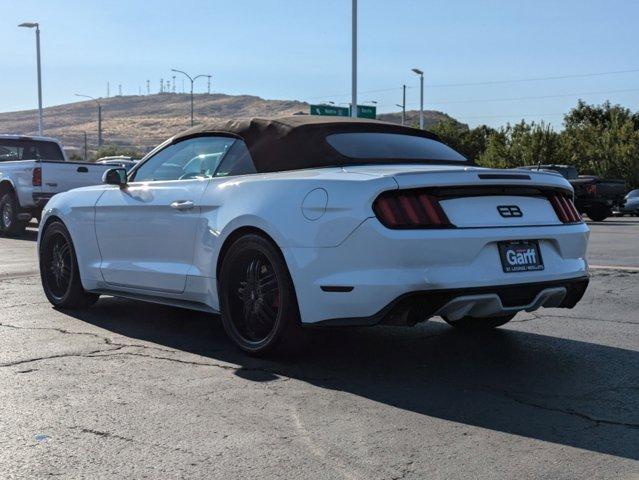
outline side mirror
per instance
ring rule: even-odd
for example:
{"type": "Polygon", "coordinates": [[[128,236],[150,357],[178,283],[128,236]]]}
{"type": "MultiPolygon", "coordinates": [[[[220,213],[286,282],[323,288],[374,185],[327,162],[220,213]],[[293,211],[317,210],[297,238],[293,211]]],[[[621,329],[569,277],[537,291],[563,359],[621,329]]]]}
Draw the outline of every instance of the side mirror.
{"type": "Polygon", "coordinates": [[[116,185],[122,188],[126,186],[127,182],[127,172],[125,168],[113,168],[105,171],[102,178],[102,183],[110,185],[116,185]]]}

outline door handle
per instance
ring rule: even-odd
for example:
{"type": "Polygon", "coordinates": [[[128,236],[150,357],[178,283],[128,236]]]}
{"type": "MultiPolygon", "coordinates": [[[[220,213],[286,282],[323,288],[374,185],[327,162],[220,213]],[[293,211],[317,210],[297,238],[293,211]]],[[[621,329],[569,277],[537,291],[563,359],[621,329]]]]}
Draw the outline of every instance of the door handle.
{"type": "Polygon", "coordinates": [[[182,211],[187,210],[193,209],[195,206],[194,202],[190,201],[175,201],[170,204],[171,208],[182,211]]]}
{"type": "Polygon", "coordinates": [[[77,168],[77,172],[82,173],[88,173],[88,168],[83,166],[81,166],[77,168]]]}

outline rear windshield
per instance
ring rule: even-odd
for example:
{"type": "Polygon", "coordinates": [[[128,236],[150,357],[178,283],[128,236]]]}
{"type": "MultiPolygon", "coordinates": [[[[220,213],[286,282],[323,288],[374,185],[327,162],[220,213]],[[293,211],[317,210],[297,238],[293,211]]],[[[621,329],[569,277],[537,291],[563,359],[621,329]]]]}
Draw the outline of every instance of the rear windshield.
{"type": "Polygon", "coordinates": [[[579,177],[578,172],[575,167],[570,166],[566,167],[551,166],[553,167],[549,167],[549,169],[556,171],[566,178],[567,179],[576,179],[579,177]]]}
{"type": "Polygon", "coordinates": [[[356,159],[378,159],[440,161],[467,162],[466,158],[448,146],[436,140],[419,136],[391,133],[366,132],[368,133],[341,133],[329,135],[325,138],[329,144],[342,155],[356,159]]]}
{"type": "Polygon", "coordinates": [[[4,139],[0,138],[0,162],[5,161],[28,160],[43,160],[64,161],[64,156],[58,144],[54,142],[24,139],[4,139]]]}

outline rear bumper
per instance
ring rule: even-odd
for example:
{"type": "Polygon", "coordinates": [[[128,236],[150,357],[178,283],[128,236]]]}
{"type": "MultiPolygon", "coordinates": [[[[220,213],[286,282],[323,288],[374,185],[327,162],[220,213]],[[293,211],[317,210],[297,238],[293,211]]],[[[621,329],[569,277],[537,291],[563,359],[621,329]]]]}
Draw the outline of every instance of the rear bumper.
{"type": "MultiPolygon", "coordinates": [[[[374,217],[365,221],[338,246],[329,248],[284,248],[283,252],[295,285],[302,322],[308,324],[344,319],[377,317],[386,308],[407,296],[432,292],[436,295],[443,295],[447,292],[472,292],[483,289],[490,293],[497,288],[526,288],[531,285],[574,281],[588,276],[585,257],[589,231],[585,224],[557,225],[536,227],[484,228],[469,228],[433,230],[391,230],[384,227],[374,217]],[[505,273],[502,269],[497,242],[510,240],[538,240],[545,269],[540,271],[505,273]]],[[[518,310],[528,308],[528,303],[521,303],[518,310]]]]}
{"type": "Polygon", "coordinates": [[[33,192],[32,195],[33,204],[38,208],[42,209],[46,204],[55,194],[56,193],[40,192],[33,192]]]}
{"type": "Polygon", "coordinates": [[[395,299],[375,314],[367,317],[359,317],[328,319],[315,323],[319,326],[361,326],[384,325],[413,325],[434,316],[444,316],[453,321],[466,316],[488,317],[506,315],[520,311],[533,311],[541,307],[572,308],[581,300],[589,282],[588,276],[569,280],[490,287],[410,292],[395,299]]]}

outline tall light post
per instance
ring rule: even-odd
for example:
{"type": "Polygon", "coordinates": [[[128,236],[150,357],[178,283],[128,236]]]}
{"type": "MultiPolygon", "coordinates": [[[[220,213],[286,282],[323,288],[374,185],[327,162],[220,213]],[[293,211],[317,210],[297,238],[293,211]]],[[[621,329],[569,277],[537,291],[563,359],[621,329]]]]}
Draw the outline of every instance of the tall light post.
{"type": "Polygon", "coordinates": [[[75,96],[87,98],[92,100],[95,101],[98,107],[98,148],[102,146],[103,142],[102,135],[102,122],[101,105],[98,99],[95,98],[87,95],[77,94],[76,92],[75,96]]]}
{"type": "Polygon", "coordinates": [[[190,100],[191,122],[191,126],[195,125],[194,124],[194,94],[193,89],[195,80],[201,77],[209,77],[205,74],[202,74],[192,77],[190,75],[183,71],[175,69],[171,69],[172,72],[180,73],[184,75],[189,79],[191,83],[190,96],[190,100]]]}
{"type": "Polygon", "coordinates": [[[419,126],[420,130],[424,128],[424,113],[423,109],[424,91],[424,74],[422,70],[413,67],[412,71],[416,74],[420,76],[420,107],[419,126]]]}
{"type": "Polygon", "coordinates": [[[357,0],[352,0],[352,83],[351,116],[355,118],[358,116],[357,107],[357,0]]]}
{"type": "Polygon", "coordinates": [[[27,22],[18,25],[19,27],[30,28],[36,28],[36,41],[37,63],[37,72],[38,94],[38,134],[41,135],[43,134],[43,122],[42,99],[41,72],[40,38],[39,23],[27,22]]]}

